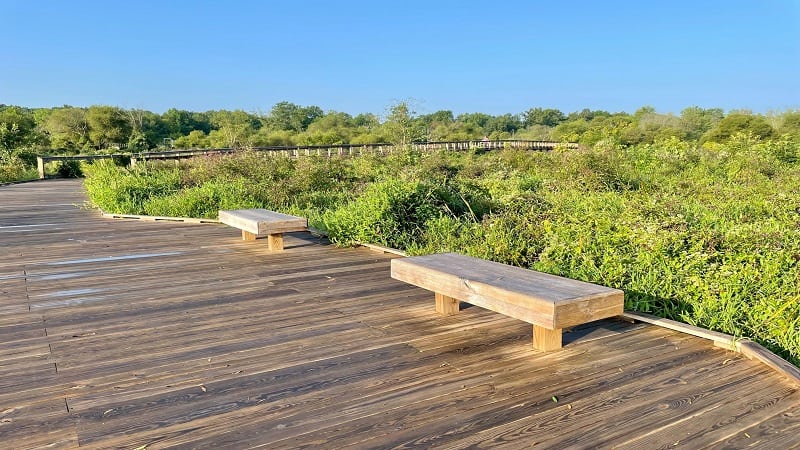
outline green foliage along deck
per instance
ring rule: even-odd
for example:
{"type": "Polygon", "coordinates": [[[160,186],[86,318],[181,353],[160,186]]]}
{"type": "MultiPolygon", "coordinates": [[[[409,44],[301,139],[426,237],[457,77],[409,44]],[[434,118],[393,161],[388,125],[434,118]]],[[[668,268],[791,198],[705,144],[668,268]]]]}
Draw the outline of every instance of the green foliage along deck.
{"type": "Polygon", "coordinates": [[[176,168],[174,163],[152,165],[133,171],[103,161],[85,168],[91,201],[108,212],[153,215],[214,217],[218,209],[261,207],[309,217],[311,226],[328,231],[331,241],[344,246],[361,241],[402,248],[413,254],[454,251],[626,290],[626,307],[759,341],[797,364],[800,360],[800,167],[797,144],[787,139],[760,141],[741,133],[723,144],[709,142],[701,147],[672,138],[627,148],[599,143],[591,149],[545,152],[504,151],[495,152],[427,153],[401,152],[385,157],[287,159],[252,153],[188,161],[176,168]]]}

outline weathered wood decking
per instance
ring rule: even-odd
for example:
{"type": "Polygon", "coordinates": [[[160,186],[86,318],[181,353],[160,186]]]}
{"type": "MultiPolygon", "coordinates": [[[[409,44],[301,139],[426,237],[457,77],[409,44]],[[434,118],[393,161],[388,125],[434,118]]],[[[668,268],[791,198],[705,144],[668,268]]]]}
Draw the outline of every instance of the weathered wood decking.
{"type": "Polygon", "coordinates": [[[212,448],[382,448],[401,447],[484,448],[578,448],[585,447],[654,448],[755,447],[779,449],[800,447],[800,394],[798,388],[765,366],[711,345],[708,341],[650,325],[606,320],[564,335],[568,347],[552,354],[531,350],[528,324],[473,306],[456,317],[439,317],[431,306],[429,292],[389,278],[389,256],[362,249],[337,249],[315,241],[308,233],[286,236],[287,252],[276,254],[242,241],[224,225],[112,220],[72,205],[84,202],[79,181],[51,181],[0,187],[0,442],[3,448],[69,447],[110,448],[163,447],[212,448]]]}

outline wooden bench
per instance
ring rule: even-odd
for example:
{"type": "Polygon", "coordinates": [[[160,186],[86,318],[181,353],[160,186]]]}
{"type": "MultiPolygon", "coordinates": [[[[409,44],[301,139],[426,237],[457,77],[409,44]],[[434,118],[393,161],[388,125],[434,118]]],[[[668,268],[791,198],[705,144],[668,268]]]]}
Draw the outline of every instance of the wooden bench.
{"type": "Polygon", "coordinates": [[[394,259],[391,263],[391,277],[435,292],[436,312],[446,315],[458,314],[460,301],[479,306],[533,324],[533,348],[546,351],[562,348],[562,329],[592,321],[623,314],[624,293],[620,290],[452,253],[394,259]]]}
{"type": "Polygon", "coordinates": [[[219,210],[219,222],[242,230],[242,239],[247,240],[254,240],[260,236],[267,236],[269,249],[273,251],[283,251],[283,238],[282,234],[286,232],[303,231],[307,230],[307,218],[289,215],[262,209],[242,209],[240,210],[219,210]]]}

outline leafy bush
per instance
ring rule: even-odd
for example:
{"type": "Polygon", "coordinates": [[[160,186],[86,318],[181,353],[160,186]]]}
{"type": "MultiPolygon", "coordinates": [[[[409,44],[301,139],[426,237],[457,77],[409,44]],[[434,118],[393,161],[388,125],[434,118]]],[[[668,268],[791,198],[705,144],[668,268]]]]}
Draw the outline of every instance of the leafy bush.
{"type": "Polygon", "coordinates": [[[58,167],[57,173],[60,177],[65,178],[78,178],[83,176],[83,174],[80,161],[70,160],[65,160],[60,163],[58,167]]]}
{"type": "Polygon", "coordinates": [[[22,179],[25,172],[25,167],[23,161],[18,158],[9,156],[5,158],[0,158],[0,183],[17,181],[22,179]]]}
{"type": "Polygon", "coordinates": [[[135,169],[128,169],[117,166],[111,160],[101,160],[85,167],[87,174],[87,178],[85,184],[89,195],[93,203],[105,211],[114,213],[137,214],[141,215],[146,214],[145,204],[152,199],[171,195],[180,189],[181,172],[176,169],[151,171],[135,169]]]}
{"type": "Polygon", "coordinates": [[[0,149],[0,183],[12,182],[19,181],[36,179],[38,175],[36,168],[36,160],[34,155],[32,165],[30,162],[30,152],[25,149],[11,151],[0,149]]]}
{"type": "Polygon", "coordinates": [[[158,196],[150,197],[143,205],[144,212],[148,215],[180,217],[216,218],[220,209],[258,208],[263,206],[248,192],[248,181],[243,178],[232,180],[209,181],[200,185],[177,191],[168,196],[158,196]]]}
{"type": "Polygon", "coordinates": [[[322,216],[322,229],[328,232],[333,243],[351,245],[356,242],[368,242],[400,248],[406,247],[421,237],[424,232],[421,225],[432,219],[442,216],[444,212],[437,206],[444,203],[437,196],[436,189],[424,183],[416,182],[384,181],[369,186],[364,193],[355,199],[327,213],[322,216]]]}

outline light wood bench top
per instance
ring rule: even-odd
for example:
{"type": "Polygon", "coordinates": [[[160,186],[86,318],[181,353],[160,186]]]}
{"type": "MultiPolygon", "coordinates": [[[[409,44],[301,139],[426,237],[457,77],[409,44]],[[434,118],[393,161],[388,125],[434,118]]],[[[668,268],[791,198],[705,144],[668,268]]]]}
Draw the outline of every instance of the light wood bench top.
{"type": "Polygon", "coordinates": [[[624,295],[621,290],[520,268],[453,253],[395,259],[391,263],[391,277],[436,292],[437,311],[444,314],[455,314],[458,310],[458,301],[462,301],[507,315],[534,325],[534,340],[537,333],[543,334],[543,338],[555,341],[557,332],[557,345],[533,345],[544,349],[561,348],[561,329],[578,325],[588,322],[618,315],[623,313],[624,295]]]}
{"type": "Polygon", "coordinates": [[[286,232],[307,231],[307,218],[294,216],[263,209],[241,209],[239,210],[219,210],[219,222],[241,229],[243,240],[254,240],[259,236],[267,235],[270,250],[283,250],[282,234],[286,232]]]}

